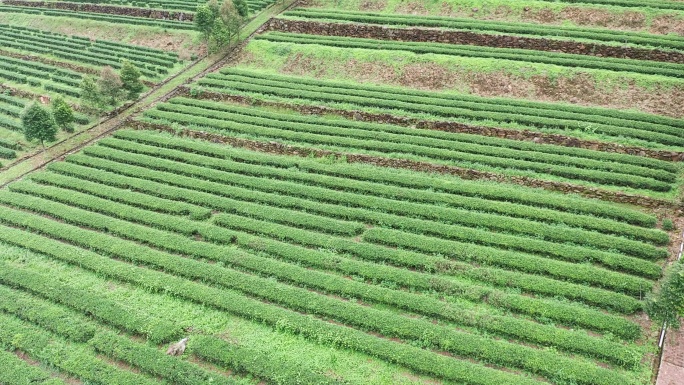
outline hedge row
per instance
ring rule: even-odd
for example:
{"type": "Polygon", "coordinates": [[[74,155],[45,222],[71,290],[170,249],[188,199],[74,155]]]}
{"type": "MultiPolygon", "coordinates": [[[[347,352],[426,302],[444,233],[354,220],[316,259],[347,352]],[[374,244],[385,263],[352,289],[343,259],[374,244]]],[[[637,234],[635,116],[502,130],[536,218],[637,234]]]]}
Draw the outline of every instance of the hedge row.
{"type": "MultiPolygon", "coordinates": [[[[188,241],[186,237],[174,235],[101,216],[84,213],[26,197],[24,202],[18,203],[19,196],[13,201],[11,196],[0,196],[4,203],[23,208],[32,208],[38,212],[45,213],[74,224],[107,231],[129,239],[134,239],[167,250],[200,259],[207,259],[249,270],[307,287],[347,297],[382,303],[430,316],[435,316],[464,325],[482,328],[489,331],[508,335],[536,343],[556,346],[566,350],[588,354],[619,364],[630,366],[635,363],[629,360],[634,354],[622,350],[620,345],[608,344],[587,339],[585,335],[564,332],[561,330],[505,317],[483,316],[462,310],[431,298],[350,281],[338,276],[319,272],[218,246],[188,241]]],[[[178,220],[172,230],[184,234],[197,234],[208,240],[229,244],[235,239],[233,232],[223,231],[210,225],[178,220]]],[[[168,227],[169,218],[163,215],[155,215],[141,211],[114,206],[109,209],[113,212],[125,212],[121,217],[135,223],[142,223],[159,228],[168,227]]],[[[89,208],[98,212],[104,212],[93,207],[89,208]]]]}
{"type": "MultiPolygon", "coordinates": [[[[672,182],[676,179],[676,171],[655,170],[650,168],[591,159],[583,159],[539,151],[535,148],[523,150],[509,148],[508,143],[515,147],[520,141],[502,140],[494,146],[486,144],[468,143],[476,135],[459,134],[386,125],[360,123],[352,128],[348,128],[334,120],[325,122],[304,118],[305,122],[300,122],[297,115],[274,114],[263,110],[253,109],[245,110],[223,104],[208,102],[197,102],[190,100],[180,100],[170,104],[160,104],[156,106],[159,111],[180,113],[208,118],[217,118],[236,123],[315,135],[299,135],[303,139],[311,138],[314,143],[321,141],[320,134],[324,137],[322,143],[328,144],[326,137],[341,137],[392,143],[388,148],[362,146],[369,151],[398,152],[402,150],[406,153],[438,158],[444,161],[452,158],[504,168],[516,168],[554,174],[570,178],[586,177],[590,179],[595,172],[597,177],[608,173],[634,176],[638,179],[672,182]],[[460,140],[463,135],[467,140],[460,140]],[[545,168],[538,165],[543,164],[545,168]]],[[[279,131],[274,131],[276,136],[279,131]]]]}
{"type": "MultiPolygon", "coordinates": [[[[237,184],[271,192],[276,191],[288,195],[302,197],[311,197],[315,200],[356,207],[387,211],[407,217],[424,216],[425,209],[423,205],[371,197],[308,186],[286,181],[272,180],[263,180],[263,174],[258,173],[250,175],[248,165],[221,161],[217,159],[179,151],[158,148],[136,143],[124,142],[113,139],[105,139],[99,143],[107,147],[87,148],[85,154],[130,164],[145,165],[150,168],[192,176],[233,185],[237,184]]],[[[373,213],[364,220],[368,222],[389,224],[394,227],[406,227],[417,231],[443,235],[447,237],[460,237],[450,231],[460,227],[451,227],[457,225],[466,225],[507,231],[513,233],[533,235],[544,240],[531,240],[529,245],[511,239],[512,235],[500,234],[481,236],[475,236],[478,230],[462,228],[462,232],[469,232],[469,237],[482,240],[483,243],[502,245],[511,248],[549,254],[548,250],[538,246],[550,242],[565,242],[618,251],[636,257],[648,259],[659,259],[667,256],[667,251],[644,243],[618,237],[562,226],[556,227],[523,219],[509,218],[496,215],[445,208],[434,212],[429,217],[443,223],[432,223],[417,219],[407,218],[397,218],[393,221],[379,220],[387,215],[383,213],[373,213]]],[[[549,247],[572,247],[559,245],[549,247]]]]}
{"type": "Polygon", "coordinates": [[[545,277],[494,268],[475,267],[465,262],[446,260],[439,256],[420,254],[422,261],[417,262],[412,258],[415,254],[401,252],[395,256],[387,258],[382,252],[378,254],[378,249],[363,244],[357,247],[352,247],[338,240],[317,240],[318,235],[304,233],[295,229],[285,229],[274,224],[244,220],[240,217],[221,216],[217,223],[236,229],[253,233],[266,235],[274,238],[310,246],[323,244],[327,246],[334,245],[339,247],[339,251],[353,250],[353,253],[360,254],[363,259],[378,260],[380,254],[387,260],[399,265],[436,266],[438,271],[464,278],[468,278],[502,287],[513,286],[532,293],[555,297],[562,297],[626,313],[631,313],[641,309],[641,303],[635,299],[626,295],[607,290],[569,282],[565,282],[545,277]]]}
{"type": "Polygon", "coordinates": [[[296,288],[266,279],[192,260],[177,257],[150,249],[146,250],[134,244],[95,232],[86,231],[77,227],[61,224],[36,216],[31,218],[19,219],[16,224],[56,235],[54,229],[63,238],[131,262],[152,265],[191,280],[201,279],[288,307],[294,310],[327,317],[388,336],[418,341],[428,347],[433,347],[461,355],[513,368],[518,368],[547,377],[551,380],[573,381],[579,384],[609,384],[626,383],[631,379],[623,373],[599,367],[592,362],[566,356],[546,350],[540,350],[499,340],[490,339],[440,326],[426,320],[409,318],[392,313],[338,300],[303,289],[296,288]]]}
{"type": "Polygon", "coordinates": [[[11,81],[38,87],[42,86],[48,90],[58,90],[63,93],[72,96],[78,97],[80,94],[78,87],[80,83],[80,73],[78,79],[68,76],[63,76],[61,71],[68,71],[60,68],[24,60],[3,57],[0,63],[0,77],[11,81]]]}
{"type": "MultiPolygon", "coordinates": [[[[303,231],[264,222],[257,222],[244,217],[239,217],[238,223],[242,226],[252,223],[258,223],[252,227],[262,232],[272,227],[277,228],[272,232],[277,237],[288,237],[296,242],[310,246],[349,252],[365,259],[378,262],[391,262],[396,265],[429,271],[446,271],[450,274],[466,275],[470,278],[506,286],[514,284],[523,289],[555,296],[568,295],[572,298],[588,298],[590,303],[596,303],[599,297],[579,289],[571,284],[566,288],[557,289],[558,284],[545,278],[487,268],[478,268],[465,264],[415,253],[395,251],[336,238],[327,238],[320,234],[313,233],[308,239],[303,231]],[[301,234],[294,238],[290,234],[301,234]],[[506,276],[506,280],[498,278],[506,276]]],[[[195,188],[211,191],[211,182],[204,182],[172,174],[138,168],[113,163],[107,168],[107,161],[95,162],[90,166],[126,173],[139,178],[156,179],[180,186],[184,185],[189,189],[179,189],[157,184],[145,188],[149,181],[145,180],[128,178],[122,183],[121,179],[113,179],[111,174],[105,181],[116,181],[120,187],[142,189],[153,195],[158,195],[165,198],[183,200],[208,207],[221,209],[221,194],[233,195],[232,191],[219,184],[213,184],[214,195],[190,190],[195,188]]],[[[632,312],[641,307],[638,303],[628,297],[620,296],[620,298],[608,298],[601,301],[600,306],[617,309],[624,312],[632,312]]],[[[81,176],[99,174],[103,171],[84,168],[78,170],[78,166],[69,165],[66,169],[57,167],[52,169],[69,174],[81,176]]],[[[660,271],[657,265],[653,265],[657,275],[660,271]]],[[[276,196],[272,200],[283,201],[276,196]]]]}
{"type": "Polygon", "coordinates": [[[447,118],[456,117],[473,120],[481,120],[489,122],[511,122],[532,127],[565,130],[575,130],[579,127],[590,127],[594,132],[614,136],[622,136],[640,139],[662,144],[682,145],[681,127],[633,120],[613,118],[600,115],[584,115],[580,112],[565,112],[560,104],[557,111],[532,106],[528,107],[516,105],[516,103],[506,103],[506,99],[488,99],[472,100],[472,98],[454,94],[442,94],[435,92],[425,95],[422,91],[413,92],[409,89],[398,89],[393,94],[391,88],[311,79],[298,77],[289,77],[232,69],[224,74],[210,74],[196,83],[220,91],[236,91],[311,101],[350,104],[365,107],[404,111],[413,113],[430,114],[436,117],[447,118]]]}
{"type": "MultiPolygon", "coordinates": [[[[384,339],[353,329],[320,320],[294,311],[271,305],[225,290],[221,290],[185,279],[100,256],[92,252],[24,231],[2,226],[0,237],[3,241],[64,261],[77,264],[81,267],[110,278],[133,284],[154,292],[163,292],[195,302],[220,309],[249,320],[260,322],[279,329],[303,336],[319,343],[356,350],[418,372],[444,379],[485,385],[506,384],[540,384],[539,381],[465,361],[458,360],[412,346],[384,339]]],[[[617,384],[628,384],[632,382],[626,379],[624,375],[613,373],[607,378],[617,384]]]]}
{"type": "Polygon", "coordinates": [[[70,189],[118,202],[122,202],[134,206],[157,212],[161,212],[175,215],[186,216],[195,219],[207,219],[211,214],[211,210],[206,208],[202,208],[195,205],[181,202],[168,200],[152,199],[147,195],[132,191],[115,188],[105,185],[91,182],[81,179],[74,178],[51,173],[36,173],[29,176],[32,181],[36,182],[70,189]]]}
{"type": "Polygon", "coordinates": [[[151,144],[159,143],[161,147],[176,148],[211,156],[219,153],[221,158],[229,158],[246,163],[265,164],[283,168],[297,168],[307,172],[316,174],[316,180],[327,180],[321,175],[342,177],[349,183],[344,185],[345,190],[361,191],[368,193],[367,189],[358,190],[357,184],[351,185],[352,181],[374,182],[373,191],[377,191],[380,186],[386,186],[384,193],[390,198],[403,197],[408,189],[422,190],[417,201],[437,202],[451,204],[452,196],[475,198],[494,202],[486,205],[494,205],[498,202],[519,204],[526,206],[525,210],[532,211],[536,208],[547,208],[563,212],[589,215],[592,219],[597,217],[606,218],[643,227],[655,227],[656,217],[634,209],[605,202],[519,186],[511,186],[494,183],[465,180],[454,177],[435,177],[418,172],[397,170],[367,165],[349,164],[342,162],[322,162],[318,160],[270,154],[211,144],[204,141],[190,140],[151,131],[121,130],[115,133],[115,137],[151,144]]]}
{"type": "Polygon", "coordinates": [[[650,47],[659,47],[673,49],[684,49],[684,39],[671,35],[657,35],[644,33],[574,26],[543,25],[528,23],[505,22],[434,16],[418,16],[347,11],[318,9],[297,9],[286,12],[285,16],[376,24],[408,26],[434,27],[473,31],[491,34],[502,34],[541,36],[555,38],[559,37],[563,38],[582,39],[613,43],[643,45],[650,47]]]}
{"type": "Polygon", "coordinates": [[[92,352],[81,346],[58,339],[51,334],[38,327],[29,324],[0,312],[0,346],[11,349],[16,349],[25,353],[30,357],[50,367],[56,368],[85,382],[113,384],[147,385],[160,384],[160,382],[141,375],[120,368],[113,364],[107,363],[92,352]]]}
{"type": "MultiPolygon", "coordinates": [[[[29,270],[5,266],[0,273],[0,282],[5,285],[22,288],[35,294],[92,316],[108,324],[121,328],[126,331],[146,336],[149,340],[157,343],[169,341],[179,336],[182,331],[179,327],[167,321],[150,318],[146,315],[134,311],[117,303],[70,286],[61,282],[57,279],[33,272],[29,270]]],[[[85,329],[83,338],[92,337],[92,330],[85,329]]],[[[61,329],[55,329],[54,331],[66,337],[71,337],[61,329]]],[[[84,340],[74,340],[80,343],[84,340]]]]}
{"type": "Polygon", "coordinates": [[[16,355],[0,349],[0,383],[7,385],[23,385],[27,384],[38,385],[67,385],[64,381],[58,378],[51,378],[51,374],[45,370],[36,366],[32,365],[20,358],[16,355]]]}
{"type": "Polygon", "coordinates": [[[254,39],[280,43],[309,44],[339,48],[406,51],[418,54],[431,54],[513,61],[569,67],[635,73],[680,78],[684,77],[684,66],[680,64],[639,60],[592,56],[526,49],[499,48],[441,43],[411,42],[392,41],[372,39],[299,34],[271,32],[263,35],[256,36],[254,39]]]}

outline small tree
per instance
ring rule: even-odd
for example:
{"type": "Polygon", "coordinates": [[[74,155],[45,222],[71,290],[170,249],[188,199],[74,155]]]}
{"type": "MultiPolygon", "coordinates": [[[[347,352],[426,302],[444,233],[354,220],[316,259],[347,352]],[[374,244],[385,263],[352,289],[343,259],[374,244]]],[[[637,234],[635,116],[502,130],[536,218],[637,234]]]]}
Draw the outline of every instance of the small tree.
{"type": "Polygon", "coordinates": [[[221,6],[219,13],[221,19],[226,29],[229,36],[228,43],[230,43],[230,40],[234,35],[239,37],[239,29],[242,23],[242,18],[237,8],[232,0],[224,0],[221,6]]]}
{"type": "Polygon", "coordinates": [[[52,101],[52,114],[57,125],[62,129],[67,132],[73,132],[74,130],[73,126],[74,118],[74,114],[72,108],[66,103],[62,97],[58,97],[52,101]]]}
{"type": "Polygon", "coordinates": [[[24,111],[21,117],[23,132],[27,141],[31,141],[35,139],[39,140],[44,150],[45,148],[44,142],[50,142],[56,140],[57,126],[53,117],[49,110],[39,104],[34,102],[24,111]]]}
{"type": "Polygon", "coordinates": [[[114,106],[125,97],[125,92],[123,88],[123,83],[119,75],[110,66],[106,66],[102,69],[100,77],[97,82],[97,86],[105,104],[107,105],[114,106]]]}
{"type": "Polygon", "coordinates": [[[205,4],[197,7],[196,13],[194,18],[194,22],[200,32],[204,35],[205,39],[208,39],[211,34],[218,12],[213,9],[209,4],[205,4]]]}
{"type": "Polygon", "coordinates": [[[141,74],[137,67],[127,60],[122,61],[122,67],[120,71],[120,77],[122,84],[123,88],[127,93],[127,97],[129,100],[133,100],[137,99],[144,88],[144,86],[140,80],[141,74]]]}
{"type": "Polygon", "coordinates": [[[102,109],[103,103],[103,99],[96,82],[94,78],[90,76],[85,76],[82,81],[80,85],[80,96],[83,104],[91,108],[98,110],[102,109]]]}

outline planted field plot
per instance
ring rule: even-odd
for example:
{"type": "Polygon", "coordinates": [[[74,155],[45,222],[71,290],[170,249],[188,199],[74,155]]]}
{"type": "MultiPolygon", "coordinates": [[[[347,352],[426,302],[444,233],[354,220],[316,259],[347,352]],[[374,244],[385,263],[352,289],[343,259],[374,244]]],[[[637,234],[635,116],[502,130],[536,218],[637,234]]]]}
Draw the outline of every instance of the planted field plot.
{"type": "MultiPolygon", "coordinates": [[[[465,382],[477,384],[569,382],[580,384],[640,384],[648,375],[642,329],[628,316],[641,309],[641,299],[661,273],[657,262],[666,255],[667,234],[653,228],[656,218],[638,211],[601,202],[507,186],[374,167],[269,154],[143,131],[120,131],[112,137],[0,192],[0,241],[38,253],[24,262],[2,257],[0,281],[14,297],[38,303],[46,310],[55,308],[78,321],[84,312],[95,318],[84,327],[58,328],[37,311],[29,315],[4,303],[2,342],[8,344],[18,334],[34,330],[50,342],[73,347],[89,359],[115,358],[137,368],[135,376],[173,379],[174,372],[163,371],[165,361],[154,361],[163,351],[158,344],[189,335],[188,348],[201,360],[269,382],[278,374],[241,364],[240,355],[220,348],[240,344],[240,330],[205,330],[196,324],[203,315],[188,313],[168,325],[161,320],[150,330],[149,319],[136,312],[119,313],[97,304],[114,295],[95,291],[84,298],[68,279],[57,292],[49,285],[68,271],[140,292],[152,302],[159,291],[172,294],[177,307],[203,305],[207,310],[259,325],[263,333],[299,336],[305,346],[332,348],[342,365],[329,367],[313,360],[299,378],[304,383],[369,383],[347,372],[350,363],[369,355],[380,371],[411,372],[448,383],[465,382]],[[57,277],[44,276],[50,264],[58,264],[57,277]],[[129,336],[148,336],[153,345],[131,340],[129,336]]],[[[28,343],[12,343],[12,347],[66,375],[83,378],[81,373],[47,355],[36,355],[28,343]]],[[[279,364],[293,376],[299,355],[279,364]]],[[[122,302],[111,301],[113,309],[127,308],[122,302]]],[[[391,378],[372,383],[402,383],[391,378]]],[[[283,348],[266,345],[263,350],[283,348]]]]}

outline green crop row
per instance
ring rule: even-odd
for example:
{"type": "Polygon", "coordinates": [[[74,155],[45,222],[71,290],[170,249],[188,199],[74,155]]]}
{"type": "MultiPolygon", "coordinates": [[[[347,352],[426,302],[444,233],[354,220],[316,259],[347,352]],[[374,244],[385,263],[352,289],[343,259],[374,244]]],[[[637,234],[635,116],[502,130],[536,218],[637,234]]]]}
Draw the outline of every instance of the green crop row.
{"type": "Polygon", "coordinates": [[[152,199],[147,195],[132,191],[119,189],[96,183],[90,182],[85,180],[49,173],[36,173],[29,176],[32,181],[70,189],[118,202],[123,202],[130,205],[143,208],[148,210],[182,216],[187,215],[194,219],[207,219],[211,214],[211,210],[199,207],[195,205],[181,202],[168,200],[152,199]]]}
{"type": "MultiPolygon", "coordinates": [[[[655,191],[669,191],[672,187],[671,183],[658,181],[643,177],[622,175],[610,172],[579,169],[560,165],[547,164],[487,155],[471,154],[459,151],[436,148],[425,143],[432,140],[412,137],[403,137],[391,134],[382,134],[375,132],[351,132],[337,127],[317,126],[306,126],[293,124],[281,123],[280,128],[266,127],[258,125],[240,123],[244,118],[227,118],[223,113],[191,107],[178,106],[168,107],[160,106],[159,109],[145,111],[144,116],[155,123],[171,123],[199,129],[208,128],[224,132],[253,136],[263,140],[284,140],[301,144],[331,146],[342,151],[355,152],[380,152],[395,157],[404,158],[416,155],[428,161],[445,163],[463,167],[475,167],[479,164],[486,166],[522,172],[530,170],[540,174],[539,179],[546,175],[553,175],[575,180],[594,182],[601,184],[624,186],[655,191]],[[424,142],[412,145],[411,141],[424,142]],[[321,133],[309,132],[320,129],[321,133]],[[162,111],[172,109],[174,112],[162,111]]],[[[458,143],[443,142],[453,146],[458,143]]],[[[275,121],[270,124],[279,125],[275,121]]]]}
{"type": "Polygon", "coordinates": [[[197,365],[164,354],[155,348],[137,343],[109,331],[103,331],[98,333],[88,342],[96,351],[127,363],[142,370],[150,375],[162,378],[175,385],[202,385],[206,384],[227,385],[234,385],[244,383],[241,381],[214,373],[197,365]]]}
{"type": "MultiPolygon", "coordinates": [[[[263,172],[249,173],[249,165],[224,161],[199,155],[111,139],[105,139],[99,143],[105,147],[89,148],[84,151],[87,155],[95,156],[130,164],[144,165],[150,168],[203,178],[228,184],[238,184],[262,190],[273,191],[301,197],[313,197],[315,200],[355,207],[361,207],[414,217],[424,216],[425,206],[417,204],[363,196],[356,194],[330,190],[284,181],[273,180],[265,181],[259,176],[264,176],[263,172]]],[[[563,226],[558,228],[523,219],[509,218],[496,215],[444,208],[439,212],[434,211],[429,217],[447,223],[429,223],[422,220],[407,218],[398,218],[388,221],[383,213],[375,213],[363,220],[368,222],[390,224],[394,227],[412,228],[417,231],[449,236],[459,236],[448,229],[460,228],[453,225],[467,225],[508,231],[513,233],[535,235],[548,240],[529,240],[530,246],[510,240],[511,235],[499,234],[502,241],[492,241],[492,234],[476,237],[477,230],[463,228],[462,232],[469,232],[470,239],[482,239],[485,243],[506,245],[506,247],[532,251],[548,254],[548,249],[540,246],[552,241],[577,243],[609,250],[618,250],[637,257],[652,259],[667,257],[667,251],[654,246],[631,240],[563,226]]],[[[257,166],[250,167],[259,171],[257,166]]],[[[562,255],[568,253],[566,248],[562,255]]]]}
{"type": "MultiPolygon", "coordinates": [[[[74,224],[107,231],[129,239],[135,239],[153,246],[200,259],[204,258],[248,269],[265,275],[343,296],[388,304],[420,313],[475,327],[480,326],[487,330],[510,335],[537,343],[555,345],[567,350],[587,353],[624,365],[632,365],[628,358],[635,355],[620,350],[617,346],[587,340],[581,335],[565,336],[561,329],[557,330],[520,321],[493,316],[480,320],[478,315],[461,311],[442,302],[433,299],[347,280],[341,277],[322,273],[221,247],[187,241],[185,237],[169,234],[98,215],[89,214],[27,197],[14,197],[10,194],[0,197],[4,203],[21,208],[31,208],[38,212],[45,213],[74,224]]],[[[99,207],[87,207],[91,210],[104,214],[121,213],[120,217],[135,223],[143,223],[158,228],[169,227],[170,217],[115,205],[106,209],[104,201],[99,207]]],[[[197,234],[208,240],[228,244],[236,240],[233,232],[225,231],[207,224],[202,224],[186,220],[176,220],[172,230],[186,235],[197,234]]],[[[74,197],[72,203],[80,197],[74,197]]]]}
{"type": "Polygon", "coordinates": [[[232,371],[240,373],[249,373],[265,380],[269,383],[277,384],[318,385],[341,385],[347,383],[342,380],[338,380],[322,373],[318,373],[312,368],[299,362],[290,362],[286,360],[275,360],[271,358],[269,352],[258,350],[254,348],[243,347],[212,337],[199,335],[193,338],[193,344],[189,348],[192,353],[203,359],[231,369],[232,371]]]}
{"type": "MultiPolygon", "coordinates": [[[[328,181],[323,176],[341,177],[347,183],[327,186],[339,186],[332,188],[370,193],[384,187],[383,195],[390,198],[413,199],[419,202],[436,202],[440,204],[457,205],[452,201],[452,197],[463,197],[480,199],[486,202],[478,206],[478,210],[485,211],[484,206],[495,207],[497,203],[513,203],[521,205],[515,216],[525,216],[524,212],[534,212],[536,207],[563,212],[570,214],[589,215],[591,220],[598,218],[606,218],[643,227],[654,227],[656,223],[655,216],[622,206],[594,200],[519,186],[514,186],[465,180],[457,178],[436,177],[417,172],[389,169],[381,167],[338,162],[332,163],[303,158],[269,154],[212,144],[202,141],[189,140],[150,131],[121,130],[115,133],[116,137],[157,145],[161,147],[174,148],[206,155],[232,159],[245,163],[264,164],[282,168],[295,168],[314,174],[313,178],[317,181],[328,181]],[[358,181],[374,183],[370,189],[360,189],[358,181]],[[414,194],[408,194],[408,189],[419,190],[414,194]]],[[[312,179],[307,179],[306,184],[312,184],[312,179]]]]}
{"type": "Polygon", "coordinates": [[[586,283],[619,291],[623,291],[637,297],[641,297],[652,289],[653,282],[603,270],[591,265],[573,264],[499,250],[441,239],[412,234],[400,231],[378,228],[368,230],[363,236],[364,240],[394,247],[398,247],[416,250],[431,255],[441,255],[459,260],[481,264],[497,266],[513,270],[517,270],[533,274],[541,274],[578,283],[586,283]]]}
{"type": "MultiPolygon", "coordinates": [[[[418,372],[449,380],[462,381],[478,385],[519,384],[540,384],[539,381],[465,361],[455,359],[409,345],[384,339],[353,329],[327,322],[290,310],[268,304],[230,292],[160,272],[154,271],[97,255],[93,252],[10,227],[1,226],[0,237],[3,241],[35,251],[56,259],[72,263],[106,277],[130,283],[154,292],[163,292],[198,303],[217,308],[249,320],[260,322],[294,334],[299,334],[318,343],[351,349],[400,365],[418,372]]],[[[632,383],[621,376],[622,385],[632,383]]]]}
{"type": "MultiPolygon", "coordinates": [[[[246,109],[210,102],[181,99],[168,104],[159,104],[157,110],[180,113],[208,118],[218,118],[237,123],[284,130],[335,137],[339,136],[364,140],[370,140],[407,145],[404,150],[411,153],[439,158],[442,153],[454,154],[443,159],[447,159],[462,157],[464,161],[477,162],[497,167],[516,167],[550,173],[568,177],[587,176],[589,172],[602,171],[609,171],[613,174],[633,175],[640,179],[673,182],[676,178],[676,170],[656,170],[640,166],[592,159],[585,159],[556,154],[545,146],[532,143],[533,147],[523,150],[509,148],[519,146],[522,142],[512,140],[488,138],[491,143],[481,144],[472,141],[483,141],[483,137],[473,140],[476,135],[459,134],[429,130],[420,130],[396,126],[364,123],[343,124],[350,121],[332,120],[327,122],[297,115],[276,114],[252,108],[246,109]],[[543,163],[547,169],[539,167],[538,163],[543,163]],[[423,148],[435,149],[433,153],[423,148]]],[[[390,147],[384,151],[400,150],[404,147],[394,148],[390,147]]],[[[597,158],[601,157],[600,152],[595,152],[597,158]]],[[[318,136],[310,136],[315,140],[318,136]]]]}
{"type": "Polygon", "coordinates": [[[350,91],[329,87],[313,87],[301,85],[300,79],[292,79],[288,82],[279,83],[275,81],[243,78],[232,75],[217,75],[209,74],[206,78],[200,79],[197,84],[221,92],[238,92],[263,95],[268,95],[291,99],[329,103],[342,103],[387,110],[398,110],[414,113],[425,113],[444,118],[458,117],[467,119],[521,124],[537,128],[551,128],[563,130],[573,130],[586,125],[597,133],[613,136],[623,136],[666,145],[684,145],[684,140],[681,136],[681,128],[666,128],[666,133],[645,129],[645,123],[636,122],[632,125],[615,126],[604,123],[589,123],[557,117],[550,117],[527,115],[516,107],[500,106],[511,110],[507,112],[498,112],[487,109],[474,110],[469,107],[446,107],[432,104],[428,101],[403,101],[401,96],[375,91],[350,91]],[[348,95],[353,93],[358,95],[348,95]]]}
{"type": "Polygon", "coordinates": [[[309,246],[332,245],[339,247],[338,251],[350,251],[364,259],[373,260],[387,260],[402,266],[418,266],[424,269],[427,266],[444,273],[475,280],[503,287],[510,286],[517,287],[532,293],[556,297],[560,296],[594,305],[627,313],[635,312],[641,308],[640,302],[632,297],[606,290],[519,272],[485,267],[473,267],[467,263],[445,259],[443,257],[396,251],[397,255],[389,257],[379,249],[365,244],[354,247],[345,242],[333,239],[322,239],[316,234],[311,234],[268,223],[249,220],[244,220],[240,217],[232,217],[224,215],[217,223],[231,228],[258,234],[262,234],[287,241],[309,246]],[[419,256],[417,262],[415,255],[419,256]]]}
{"type": "Polygon", "coordinates": [[[279,43],[312,44],[338,48],[348,48],[378,50],[395,50],[406,51],[418,54],[436,54],[443,55],[517,61],[532,63],[554,65],[575,68],[583,68],[664,76],[680,78],[684,77],[684,66],[680,64],[639,60],[592,56],[554,52],[538,51],[530,49],[496,48],[489,47],[441,43],[409,42],[356,38],[271,32],[266,34],[257,36],[256,39],[279,43]]]}
{"type": "MultiPolygon", "coordinates": [[[[165,321],[153,320],[143,314],[139,314],[115,302],[104,299],[82,290],[76,289],[49,277],[32,272],[26,269],[20,269],[7,266],[0,271],[0,281],[5,285],[21,288],[48,299],[93,316],[107,323],[138,334],[144,335],[149,339],[157,343],[170,340],[178,336],[181,332],[177,326],[165,321]]],[[[85,333],[84,337],[93,337],[85,333]]],[[[84,329],[84,333],[91,332],[84,329]]]]}
{"type": "MultiPolygon", "coordinates": [[[[38,299],[32,296],[10,288],[4,285],[7,281],[3,279],[3,285],[0,286],[0,309],[5,312],[12,314],[21,319],[31,322],[55,333],[73,342],[85,342],[94,336],[97,329],[91,325],[87,325],[87,319],[81,315],[77,315],[65,309],[38,299]]],[[[4,275],[21,274],[22,271],[6,263],[3,268],[4,275]]],[[[39,277],[34,274],[29,274],[33,280],[39,277]]],[[[11,286],[18,287],[16,284],[11,286]]]]}
{"type": "Polygon", "coordinates": [[[23,385],[27,384],[38,385],[67,385],[64,381],[59,378],[51,378],[50,373],[43,369],[30,364],[12,353],[0,349],[0,383],[7,385],[23,385]]]}
{"type": "Polygon", "coordinates": [[[286,13],[283,15],[304,18],[323,19],[374,24],[432,27],[466,30],[488,34],[501,34],[526,35],[555,38],[570,38],[587,39],[602,42],[642,45],[650,47],[659,47],[671,49],[684,49],[684,42],[682,38],[672,35],[656,35],[644,33],[614,30],[591,28],[584,26],[573,27],[573,26],[544,25],[525,23],[490,21],[448,17],[381,14],[375,13],[334,10],[310,9],[297,9],[286,13]]]}
{"type": "Polygon", "coordinates": [[[266,279],[205,263],[178,257],[138,246],[103,234],[84,230],[74,226],[60,224],[38,216],[27,218],[13,218],[17,225],[36,229],[100,251],[132,262],[152,265],[191,280],[200,279],[233,289],[304,312],[329,317],[356,327],[378,332],[384,335],[419,341],[426,345],[505,366],[522,369],[545,376],[551,380],[574,381],[579,384],[616,384],[630,380],[622,373],[602,368],[588,361],[569,357],[545,350],[540,350],[474,335],[443,327],[426,320],[409,318],[392,313],[338,300],[302,289],[296,288],[266,279]]]}
{"type": "MultiPolygon", "coordinates": [[[[262,232],[274,227],[271,236],[283,237],[308,246],[352,253],[364,259],[376,262],[390,262],[397,265],[427,271],[446,271],[450,274],[458,274],[483,281],[505,286],[515,285],[525,290],[554,296],[563,295],[587,300],[591,303],[596,303],[600,296],[570,284],[560,284],[546,278],[488,268],[475,268],[466,264],[409,252],[381,248],[373,245],[361,244],[339,238],[332,238],[314,233],[307,237],[303,231],[264,222],[259,222],[243,217],[237,222],[242,226],[255,223],[250,231],[262,232]]],[[[91,177],[96,174],[101,175],[106,168],[142,179],[126,178],[122,181],[121,176],[109,175],[104,181],[114,183],[123,188],[141,189],[153,195],[158,195],[168,199],[181,200],[221,210],[222,195],[234,196],[233,189],[223,185],[198,180],[158,171],[152,171],[138,167],[125,166],[105,161],[99,161],[89,165],[95,167],[101,167],[96,172],[92,169],[70,164],[65,168],[55,164],[51,168],[60,172],[85,178],[91,177]],[[155,183],[148,187],[149,180],[155,180],[173,185],[182,186],[187,188],[175,188],[155,183]],[[205,193],[189,189],[195,189],[213,193],[205,193]]],[[[623,296],[613,297],[599,301],[600,306],[617,309],[624,312],[631,312],[641,307],[639,303],[628,297],[623,296]]],[[[284,198],[263,196],[266,201],[283,201],[284,198]]],[[[658,265],[653,265],[655,274],[659,276],[660,272],[658,265]]],[[[611,323],[602,323],[602,329],[611,323]]],[[[439,287],[449,287],[446,283],[439,287]]],[[[633,262],[645,262],[637,259],[633,262]]],[[[563,317],[569,313],[562,312],[563,317]]],[[[631,327],[622,330],[633,330],[631,327]]],[[[574,322],[589,322],[586,320],[574,322]]],[[[594,314],[592,318],[599,318],[594,314]]],[[[256,241],[255,245],[262,244],[256,241]]]]}
{"type": "Polygon", "coordinates": [[[80,379],[85,382],[113,384],[148,385],[159,384],[161,383],[138,374],[122,369],[113,364],[107,363],[93,352],[75,344],[63,341],[38,327],[30,325],[4,313],[0,313],[0,346],[25,352],[31,358],[39,361],[50,367],[58,369],[80,379]]]}
{"type": "MultiPolygon", "coordinates": [[[[454,102],[470,102],[469,107],[480,107],[485,110],[504,108],[504,111],[528,111],[534,116],[560,117],[595,123],[603,123],[610,122],[618,127],[634,125],[636,121],[657,132],[667,132],[668,128],[684,128],[684,123],[679,119],[639,112],[631,112],[601,107],[588,107],[562,103],[551,103],[499,97],[485,97],[467,94],[445,93],[392,86],[363,84],[346,81],[326,80],[304,77],[294,77],[301,85],[314,86],[323,86],[347,90],[365,90],[369,88],[374,91],[397,96],[422,97],[444,106],[454,106],[454,102]]],[[[247,78],[256,78],[274,81],[280,80],[285,82],[292,81],[292,76],[264,72],[236,67],[220,69],[220,74],[241,76],[247,78]]]]}

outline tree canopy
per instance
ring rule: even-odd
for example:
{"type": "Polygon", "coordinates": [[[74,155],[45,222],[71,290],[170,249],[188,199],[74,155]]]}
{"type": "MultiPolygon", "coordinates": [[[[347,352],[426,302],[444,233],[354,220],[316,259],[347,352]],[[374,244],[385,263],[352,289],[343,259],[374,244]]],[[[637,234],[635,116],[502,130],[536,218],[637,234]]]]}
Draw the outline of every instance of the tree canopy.
{"type": "Polygon", "coordinates": [[[39,104],[34,102],[24,111],[21,117],[23,132],[27,141],[38,140],[44,148],[44,142],[50,142],[56,140],[57,125],[50,111],[46,108],[39,104]]]}

